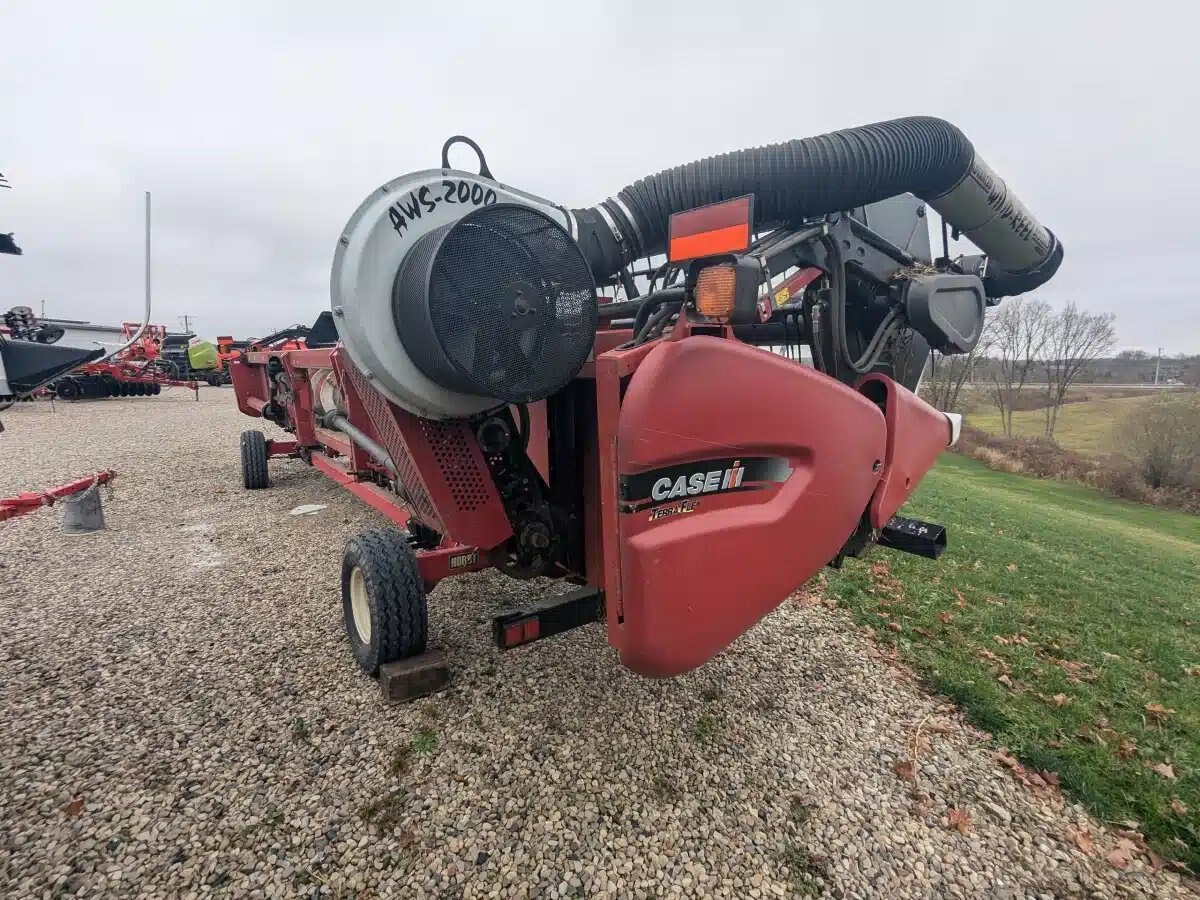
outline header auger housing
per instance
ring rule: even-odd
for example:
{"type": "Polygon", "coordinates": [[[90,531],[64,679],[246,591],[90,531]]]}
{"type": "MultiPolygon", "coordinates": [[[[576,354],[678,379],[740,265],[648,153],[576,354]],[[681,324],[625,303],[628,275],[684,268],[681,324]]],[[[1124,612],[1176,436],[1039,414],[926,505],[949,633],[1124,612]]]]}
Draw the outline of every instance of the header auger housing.
{"type": "Polygon", "coordinates": [[[245,487],[266,487],[268,457],[301,457],[389,516],[403,531],[377,531],[347,546],[342,599],[351,643],[367,671],[425,647],[425,595],[442,577],[491,566],[515,577],[550,576],[579,586],[554,603],[498,616],[495,635],[505,649],[599,618],[626,666],[647,676],[670,677],[705,663],[823,567],[878,544],[936,558],[946,546],[944,529],[896,515],[940,452],[957,438],[959,420],[932,409],[914,394],[931,345],[943,353],[967,353],[979,338],[987,305],[1048,280],[1061,261],[1062,249],[953,126],[935,119],[899,120],[700,161],[644,179],[592,208],[571,210],[495,181],[475,142],[453,137],[443,149],[442,167],[399,177],[372,194],[353,215],[339,238],[332,274],[332,317],[337,333],[304,349],[248,351],[230,366],[242,412],[274,421],[293,436],[281,442],[248,432],[242,447],[245,487]],[[928,205],[985,251],[977,257],[933,259],[925,223],[928,205]],[[449,168],[447,150],[464,140],[479,153],[479,174],[449,168]]]}

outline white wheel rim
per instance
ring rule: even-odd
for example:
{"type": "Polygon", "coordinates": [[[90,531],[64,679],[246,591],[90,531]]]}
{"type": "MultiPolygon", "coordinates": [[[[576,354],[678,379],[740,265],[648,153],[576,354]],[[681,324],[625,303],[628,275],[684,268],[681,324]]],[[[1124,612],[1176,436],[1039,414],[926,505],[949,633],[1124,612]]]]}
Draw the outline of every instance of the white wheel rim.
{"type": "Polygon", "coordinates": [[[350,586],[350,594],[352,615],[355,629],[361,642],[365,644],[370,643],[372,630],[367,588],[364,575],[360,567],[355,567],[351,573],[350,586]]]}

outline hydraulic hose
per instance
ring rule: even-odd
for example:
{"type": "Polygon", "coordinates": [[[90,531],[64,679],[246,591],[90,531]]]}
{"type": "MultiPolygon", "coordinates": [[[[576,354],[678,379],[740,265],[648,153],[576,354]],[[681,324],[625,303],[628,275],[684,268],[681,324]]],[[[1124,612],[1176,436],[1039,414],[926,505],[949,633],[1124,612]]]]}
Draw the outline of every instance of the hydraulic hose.
{"type": "Polygon", "coordinates": [[[990,257],[985,284],[989,296],[999,297],[1026,292],[1048,281],[1062,263],[1063,247],[1051,231],[1041,225],[954,125],[937,118],[911,116],[754,149],[739,150],[679,166],[641,179],[593,208],[573,210],[579,242],[597,278],[609,278],[633,260],[665,251],[669,216],[675,213],[747,194],[755,195],[756,228],[763,229],[856,208],[908,192],[917,195],[990,257]]]}

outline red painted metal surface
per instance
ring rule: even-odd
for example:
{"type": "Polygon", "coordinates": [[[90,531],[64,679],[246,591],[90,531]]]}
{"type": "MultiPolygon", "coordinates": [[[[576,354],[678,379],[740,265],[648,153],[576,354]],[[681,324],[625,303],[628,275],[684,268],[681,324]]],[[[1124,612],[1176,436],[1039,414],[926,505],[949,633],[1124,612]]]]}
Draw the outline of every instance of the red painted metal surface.
{"type": "Polygon", "coordinates": [[[467,422],[460,420],[436,421],[417,417],[384,398],[351,362],[339,353],[334,353],[335,365],[343,384],[354,392],[380,440],[394,461],[411,502],[410,511],[424,524],[466,545],[487,548],[496,547],[512,535],[512,530],[480,449],[467,422]]]}
{"type": "Polygon", "coordinates": [[[265,365],[252,365],[243,357],[231,361],[229,369],[239,409],[243,414],[255,418],[261,417],[262,411],[270,396],[269,383],[265,365]]]}
{"type": "Polygon", "coordinates": [[[267,454],[268,458],[289,457],[295,456],[298,452],[300,445],[297,441],[291,440],[267,440],[266,443],[267,454]]]}
{"type": "MultiPolygon", "coordinates": [[[[492,564],[488,556],[474,547],[447,540],[436,548],[419,550],[417,554],[418,567],[427,590],[431,590],[439,581],[449,576],[490,568],[492,564]]],[[[315,453],[311,464],[387,518],[400,529],[404,529],[410,518],[407,510],[397,502],[396,495],[373,483],[359,480],[339,462],[315,453]]]]}
{"type": "MultiPolygon", "coordinates": [[[[598,332],[594,357],[579,375],[574,396],[583,540],[583,573],[588,584],[605,591],[608,637],[627,667],[643,675],[666,678],[699,666],[719,652],[834,558],[869,509],[872,521],[890,518],[945,445],[950,429],[943,416],[886,378],[870,376],[855,390],[804,365],[736,341],[729,327],[698,334],[683,321],[662,339],[628,350],[616,349],[629,331],[598,332]],[[631,497],[629,485],[679,467],[698,466],[699,483],[715,474],[703,470],[718,459],[731,473],[751,471],[747,459],[774,475],[729,481],[733,487],[686,497],[631,497]]],[[[416,552],[426,588],[449,576],[502,564],[512,529],[469,423],[424,420],[390,403],[337,348],[249,351],[230,365],[240,410],[257,417],[266,409],[294,432],[294,440],[268,442],[271,456],[299,456],[403,529],[414,520],[444,536],[439,547],[416,552]],[[352,442],[316,423],[316,369],[332,368],[349,420],[387,450],[399,472],[405,500],[383,484],[389,473],[352,442]],[[268,379],[268,366],[283,375],[286,391],[268,379]]],[[[530,404],[529,457],[550,481],[547,403],[530,404]]]]}
{"type": "Polygon", "coordinates": [[[883,408],[887,424],[886,454],[881,478],[870,506],[870,524],[876,528],[882,528],[912,494],[922,478],[950,443],[950,425],[945,415],[902,386],[881,374],[866,375],[856,383],[856,389],[883,408]]]}
{"type": "MultiPolygon", "coordinates": [[[[618,534],[606,544],[619,553],[621,623],[609,631],[625,666],[645,676],[666,677],[685,672],[709,660],[830,561],[855,529],[877,485],[886,442],[884,417],[871,401],[833,379],[771,353],[728,340],[701,336],[655,344],[628,383],[615,432],[617,469],[625,477],[718,458],[768,458],[791,470],[783,482],[768,481],[745,490],[708,493],[619,512],[618,534]],[[656,519],[655,509],[680,508],[680,513],[656,519]]],[[[615,500],[611,475],[604,493],[615,500]]]]}
{"type": "Polygon", "coordinates": [[[53,505],[57,500],[84,491],[96,484],[109,483],[117,474],[111,470],[103,470],[93,475],[84,477],[41,491],[23,492],[13,497],[0,498],[0,521],[15,518],[32,512],[44,506],[53,505]]]}

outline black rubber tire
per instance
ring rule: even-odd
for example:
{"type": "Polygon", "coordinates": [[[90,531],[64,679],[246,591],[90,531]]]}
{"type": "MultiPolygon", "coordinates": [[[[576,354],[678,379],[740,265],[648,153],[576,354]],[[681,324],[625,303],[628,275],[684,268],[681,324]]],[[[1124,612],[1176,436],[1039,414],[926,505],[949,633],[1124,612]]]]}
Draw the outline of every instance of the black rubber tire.
{"type": "Polygon", "coordinates": [[[424,653],[428,635],[428,612],[427,599],[415,554],[405,537],[394,529],[376,528],[359,533],[347,542],[343,558],[341,584],[345,629],[355,658],[366,673],[375,676],[381,665],[424,653]],[[362,572],[371,626],[369,639],[364,641],[354,621],[351,586],[356,569],[362,572]]]}
{"type": "Polygon", "coordinates": [[[156,383],[151,386],[151,394],[156,396],[161,394],[162,388],[162,384],[156,383]]]}
{"type": "Polygon", "coordinates": [[[79,383],[72,379],[68,378],[61,381],[56,385],[56,394],[58,399],[69,401],[75,401],[81,398],[82,392],[79,383]]]}
{"type": "Polygon", "coordinates": [[[217,372],[206,374],[205,379],[206,383],[211,387],[218,387],[222,385],[223,381],[221,374],[217,372]]]}
{"type": "Polygon", "coordinates": [[[250,490],[263,489],[269,487],[268,457],[265,436],[263,432],[256,430],[242,431],[240,441],[243,488],[250,490]]]}

